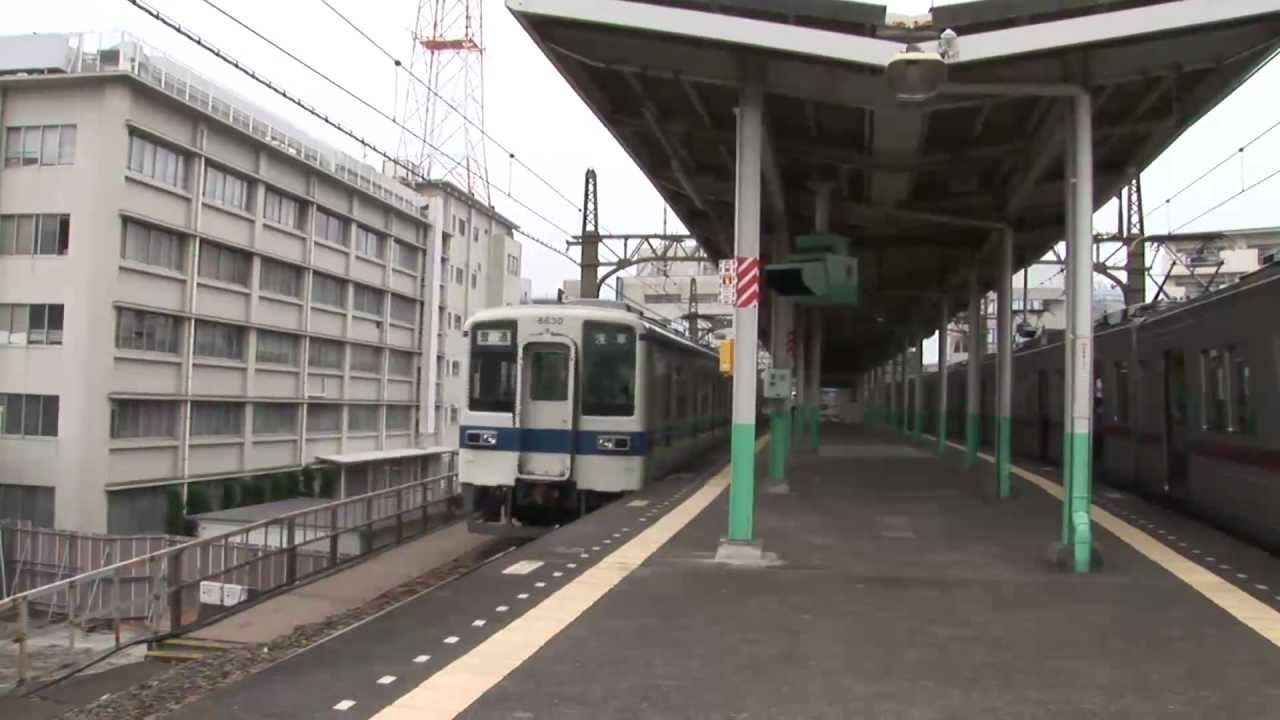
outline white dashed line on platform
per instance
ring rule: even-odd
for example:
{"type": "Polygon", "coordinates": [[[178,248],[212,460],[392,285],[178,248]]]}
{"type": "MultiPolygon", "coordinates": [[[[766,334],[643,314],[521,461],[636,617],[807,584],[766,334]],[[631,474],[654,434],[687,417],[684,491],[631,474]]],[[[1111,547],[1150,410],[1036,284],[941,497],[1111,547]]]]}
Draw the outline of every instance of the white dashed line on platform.
{"type": "Polygon", "coordinates": [[[577,567],[577,563],[568,563],[567,566],[568,568],[573,569],[577,567]]]}
{"type": "Polygon", "coordinates": [[[430,660],[431,655],[419,655],[414,658],[413,662],[417,664],[421,664],[425,663],[430,660]]]}
{"type": "Polygon", "coordinates": [[[446,638],[442,641],[446,644],[455,644],[459,642],[460,638],[457,636],[450,636],[446,638]]]}
{"type": "Polygon", "coordinates": [[[1259,584],[1255,584],[1255,588],[1261,591],[1266,591],[1270,589],[1267,585],[1259,584]]]}
{"type": "Polygon", "coordinates": [[[397,679],[396,676],[388,675],[384,675],[377,680],[377,684],[384,685],[388,685],[392,683],[397,679]]]}
{"type": "Polygon", "coordinates": [[[600,546],[594,546],[590,549],[593,551],[598,551],[601,549],[600,546]]]}
{"type": "Polygon", "coordinates": [[[563,572],[560,571],[556,571],[552,573],[553,577],[559,577],[563,576],[563,572]]]}
{"type": "Polygon", "coordinates": [[[535,582],[535,587],[541,588],[546,587],[546,582],[539,581],[541,582],[535,582]]]}
{"type": "Polygon", "coordinates": [[[483,627],[487,622],[483,619],[477,619],[472,622],[472,627],[483,627]]]}
{"type": "Polygon", "coordinates": [[[502,571],[503,574],[516,575],[525,575],[542,566],[545,562],[534,560],[524,560],[513,564],[502,571]]]}
{"type": "Polygon", "coordinates": [[[1247,579],[1248,575],[1244,573],[1237,573],[1237,578],[1240,579],[1247,579]]]}
{"type": "Polygon", "coordinates": [[[344,711],[348,710],[357,703],[353,700],[346,699],[339,702],[333,706],[334,710],[344,711]]]}
{"type": "Polygon", "coordinates": [[[504,613],[509,610],[509,606],[503,605],[495,607],[495,611],[499,613],[504,613]]]}

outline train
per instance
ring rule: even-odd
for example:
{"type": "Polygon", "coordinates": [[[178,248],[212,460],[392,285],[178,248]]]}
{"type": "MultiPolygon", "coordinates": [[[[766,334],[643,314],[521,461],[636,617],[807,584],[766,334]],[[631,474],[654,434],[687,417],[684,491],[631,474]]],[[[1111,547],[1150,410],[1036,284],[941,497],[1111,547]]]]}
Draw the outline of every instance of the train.
{"type": "MultiPolygon", "coordinates": [[[[1241,278],[1238,282],[1188,301],[1146,305],[1101,319],[1094,328],[1094,435],[1093,462],[1095,481],[1172,505],[1273,551],[1280,550],[1280,323],[1268,313],[1280,310],[1280,264],[1271,264],[1241,278]]],[[[1060,332],[1027,343],[1014,352],[1011,451],[1018,456],[1060,465],[1062,455],[1064,351],[1060,332]]],[[[957,440],[963,431],[965,370],[959,365],[948,368],[948,424],[957,440]]],[[[983,361],[981,404],[985,440],[993,437],[995,362],[991,355],[983,361]]],[[[937,408],[939,372],[925,375],[921,398],[925,408],[937,408]]],[[[936,433],[936,416],[926,420],[936,433]]]]}
{"type": "Polygon", "coordinates": [[[600,300],[583,300],[491,308],[475,313],[463,327],[470,346],[466,364],[467,394],[459,428],[459,476],[473,531],[504,536],[535,536],[687,466],[727,438],[731,403],[731,383],[720,373],[718,355],[648,318],[626,303],[600,300]]]}

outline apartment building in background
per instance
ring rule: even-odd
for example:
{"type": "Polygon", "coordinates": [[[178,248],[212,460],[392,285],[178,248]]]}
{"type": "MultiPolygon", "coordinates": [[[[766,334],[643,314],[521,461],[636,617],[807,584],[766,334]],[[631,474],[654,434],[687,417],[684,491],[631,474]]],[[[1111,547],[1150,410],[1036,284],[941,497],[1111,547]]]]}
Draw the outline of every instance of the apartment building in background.
{"type": "MultiPolygon", "coordinates": [[[[1160,237],[1167,242],[1167,249],[1160,253],[1160,267],[1169,274],[1165,289],[1170,298],[1177,300],[1192,299],[1210,291],[1220,289],[1235,282],[1245,275],[1274,262],[1280,254],[1280,228],[1255,228],[1201,233],[1184,233],[1160,237]]],[[[1153,283],[1148,281],[1150,295],[1154,293],[1153,283]]]]}
{"type": "MultiPolygon", "coordinates": [[[[407,481],[415,465],[396,462],[452,436],[437,427],[440,387],[434,380],[438,358],[452,365],[463,353],[452,324],[442,324],[443,312],[461,313],[519,287],[519,280],[490,284],[477,274],[520,254],[497,224],[477,222],[473,209],[443,188],[414,189],[320,143],[134,40],[117,36],[43,35],[0,38],[0,431],[0,518],[20,518],[43,526],[112,533],[157,532],[173,499],[228,478],[294,471],[323,457],[383,460],[381,482],[407,481]],[[481,227],[502,240],[502,249],[470,239],[481,227]]],[[[376,480],[353,474],[347,494],[362,492],[376,480]]]]}
{"type": "Polygon", "coordinates": [[[456,448],[459,442],[459,419],[465,403],[468,383],[464,374],[470,345],[463,333],[465,321],[480,309],[521,304],[524,285],[521,279],[522,247],[513,234],[518,226],[473,195],[449,181],[435,180],[415,185],[427,204],[427,220],[433,229],[432,246],[439,249],[435,268],[437,303],[435,354],[423,378],[432,378],[435,387],[432,404],[424,407],[428,430],[441,446],[456,448]]]}
{"type": "MultiPolygon", "coordinates": [[[[699,317],[700,337],[720,339],[732,336],[732,306],[720,302],[719,295],[720,280],[716,266],[711,262],[650,262],[636,266],[636,275],[615,275],[616,290],[604,289],[602,296],[641,306],[646,313],[664,320],[670,325],[682,330],[686,327],[692,299],[696,302],[696,310],[699,317]]],[[[580,284],[578,280],[564,280],[561,286],[567,298],[580,298],[580,284]]]]}

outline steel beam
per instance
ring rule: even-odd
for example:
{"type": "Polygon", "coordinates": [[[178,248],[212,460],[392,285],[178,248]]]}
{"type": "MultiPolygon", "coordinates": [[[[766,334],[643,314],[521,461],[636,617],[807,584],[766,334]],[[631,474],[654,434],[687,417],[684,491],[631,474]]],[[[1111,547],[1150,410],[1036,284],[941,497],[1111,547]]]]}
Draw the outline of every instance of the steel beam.
{"type": "MultiPolygon", "coordinates": [[[[728,543],[751,543],[754,538],[756,376],[758,341],[758,305],[736,307],[734,313],[734,375],[733,384],[728,543]]],[[[748,82],[741,91],[738,118],[737,167],[735,202],[735,257],[759,259],[762,191],[763,118],[764,94],[759,82],[748,82]]]]}
{"type": "Polygon", "coordinates": [[[949,344],[948,327],[950,320],[950,298],[945,294],[941,300],[938,351],[938,376],[939,380],[938,397],[938,420],[936,426],[939,456],[944,455],[948,437],[948,384],[949,344]]]}

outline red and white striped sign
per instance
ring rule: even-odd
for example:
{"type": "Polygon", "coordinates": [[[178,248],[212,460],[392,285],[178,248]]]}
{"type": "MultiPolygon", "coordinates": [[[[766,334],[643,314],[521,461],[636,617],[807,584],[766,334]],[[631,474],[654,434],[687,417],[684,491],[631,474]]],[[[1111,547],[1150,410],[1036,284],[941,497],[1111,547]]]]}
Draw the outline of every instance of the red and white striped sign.
{"type": "Polygon", "coordinates": [[[760,268],[758,257],[737,256],[736,261],[736,282],[737,286],[736,303],[736,308],[752,308],[757,306],[759,297],[760,268]]]}

